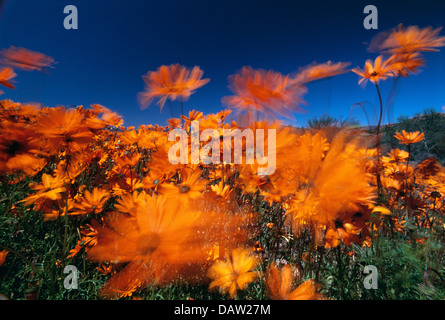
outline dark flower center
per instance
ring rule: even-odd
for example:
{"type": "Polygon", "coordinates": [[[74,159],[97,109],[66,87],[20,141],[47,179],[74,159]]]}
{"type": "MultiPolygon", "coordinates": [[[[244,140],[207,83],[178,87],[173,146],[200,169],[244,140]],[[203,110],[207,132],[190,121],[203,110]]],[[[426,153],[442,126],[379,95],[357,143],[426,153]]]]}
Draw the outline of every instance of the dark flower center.
{"type": "Polygon", "coordinates": [[[337,228],[342,228],[343,226],[343,222],[339,220],[335,220],[334,223],[336,228],[339,229],[337,228]]]}
{"type": "Polygon", "coordinates": [[[11,141],[11,143],[8,147],[6,151],[8,155],[13,156],[21,149],[21,144],[18,142],[14,140],[15,141],[11,141]]]}
{"type": "Polygon", "coordinates": [[[182,186],[181,185],[180,192],[183,193],[188,193],[186,192],[190,191],[190,187],[186,185],[182,186]]]}

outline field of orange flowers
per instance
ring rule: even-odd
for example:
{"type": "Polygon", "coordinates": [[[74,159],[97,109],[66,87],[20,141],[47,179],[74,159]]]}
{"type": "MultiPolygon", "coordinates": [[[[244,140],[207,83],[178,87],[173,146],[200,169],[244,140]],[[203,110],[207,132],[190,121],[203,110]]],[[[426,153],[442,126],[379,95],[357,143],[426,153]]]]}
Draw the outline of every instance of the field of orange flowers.
{"type": "MultiPolygon", "coordinates": [[[[167,126],[142,125],[137,128],[123,126],[123,119],[116,113],[101,105],[52,108],[5,99],[0,102],[0,220],[0,292],[5,299],[268,299],[293,300],[320,299],[443,299],[445,295],[444,220],[445,170],[434,156],[417,162],[412,160],[411,146],[424,140],[423,132],[397,132],[399,148],[391,149],[381,143],[383,103],[379,87],[385,80],[407,77],[426,64],[423,57],[445,45],[445,37],[439,35],[440,29],[400,26],[374,38],[369,47],[380,54],[373,60],[367,60],[363,68],[347,69],[350,64],[328,62],[308,66],[291,75],[246,67],[228,79],[233,95],[222,99],[227,108],[211,115],[194,110],[184,114],[184,102],[208,81],[199,67],[189,69],[180,65],[165,65],[143,77],[147,88],[138,95],[143,109],[156,100],[162,109],[167,104],[171,110],[179,101],[182,117],[169,119],[167,126]],[[372,131],[357,127],[327,127],[315,130],[282,125],[276,116],[289,117],[300,110],[310,82],[351,71],[357,74],[361,85],[370,82],[380,99],[380,119],[372,131]],[[270,175],[258,175],[259,163],[243,164],[223,163],[171,164],[168,151],[177,142],[168,140],[170,130],[180,127],[189,133],[193,121],[199,122],[199,130],[214,129],[222,133],[223,129],[274,129],[276,133],[276,170],[270,175]],[[370,289],[365,286],[364,267],[376,266],[378,286],[370,289]],[[65,267],[71,265],[77,268],[76,287],[67,289],[65,267]]],[[[38,71],[51,66],[53,58],[26,49],[12,47],[1,52],[0,85],[14,90],[15,70],[38,71]]]]}

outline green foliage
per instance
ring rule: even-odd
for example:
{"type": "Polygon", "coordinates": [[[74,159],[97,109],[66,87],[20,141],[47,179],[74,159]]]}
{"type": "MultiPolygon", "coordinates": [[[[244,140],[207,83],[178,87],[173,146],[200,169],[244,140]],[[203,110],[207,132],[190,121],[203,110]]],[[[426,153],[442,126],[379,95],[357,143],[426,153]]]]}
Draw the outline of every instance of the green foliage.
{"type": "Polygon", "coordinates": [[[358,121],[354,119],[346,119],[336,118],[328,114],[322,114],[322,115],[318,117],[316,116],[308,120],[307,127],[309,129],[314,129],[319,130],[324,128],[333,127],[339,128],[354,127],[359,125],[358,121]]]}
{"type": "Polygon", "coordinates": [[[388,150],[397,148],[406,150],[406,146],[399,144],[399,142],[394,136],[395,133],[404,130],[408,132],[419,131],[425,134],[424,140],[411,146],[412,147],[411,154],[414,161],[422,161],[424,158],[433,156],[437,158],[442,165],[445,163],[445,114],[437,111],[432,108],[426,108],[422,114],[417,114],[411,118],[407,116],[401,116],[397,119],[397,123],[389,125],[383,127],[384,135],[382,139],[382,144],[384,148],[388,150]]]}

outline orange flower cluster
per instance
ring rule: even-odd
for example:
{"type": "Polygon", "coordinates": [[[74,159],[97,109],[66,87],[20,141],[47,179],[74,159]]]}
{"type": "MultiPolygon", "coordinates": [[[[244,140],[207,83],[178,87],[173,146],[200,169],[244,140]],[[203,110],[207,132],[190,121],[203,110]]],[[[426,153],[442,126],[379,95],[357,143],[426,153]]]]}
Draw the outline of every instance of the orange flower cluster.
{"type": "Polygon", "coordinates": [[[395,77],[400,76],[405,77],[417,71],[424,65],[424,60],[420,52],[426,52],[439,51],[436,47],[441,47],[445,46],[445,36],[438,36],[441,28],[433,30],[430,26],[422,29],[416,26],[410,26],[406,29],[401,23],[398,27],[390,31],[386,31],[376,35],[371,41],[368,50],[382,53],[375,60],[373,65],[372,60],[366,60],[365,69],[356,68],[352,70],[361,77],[359,84],[366,84],[367,79],[376,84],[381,80],[385,80],[389,77],[395,77]]]}
{"type": "MultiPolygon", "coordinates": [[[[223,99],[229,106],[248,111],[248,117],[230,121],[231,109],[208,115],[196,110],[168,120],[168,126],[141,125],[137,128],[123,126],[123,118],[102,105],[51,108],[6,100],[0,101],[0,176],[5,184],[29,181],[29,193],[20,203],[42,214],[45,220],[89,218],[91,222],[80,227],[76,246],[65,253],[66,259],[77,259],[83,249],[91,261],[98,263],[98,271],[110,277],[100,292],[103,297],[128,297],[138,290],[153,285],[160,286],[186,280],[190,283],[209,283],[209,289],[217,288],[234,298],[251,283],[264,278],[269,297],[273,299],[323,299],[315,279],[304,279],[296,275],[295,263],[314,263],[305,248],[291,256],[292,262],[279,269],[275,261],[290,242],[302,239],[309,245],[308,251],[355,245],[370,246],[377,230],[384,227],[379,214],[392,219],[391,232],[404,232],[404,219],[393,217],[393,211],[403,208],[429,228],[434,223],[427,214],[427,210],[443,211],[445,171],[434,158],[416,164],[410,163],[410,146],[424,139],[423,133],[403,131],[394,135],[407,150],[392,149],[382,158],[375,148],[366,148],[369,134],[358,128],[307,130],[282,125],[271,114],[287,116],[298,108],[307,83],[346,72],[347,63],[329,63],[308,65],[293,76],[245,67],[239,73],[229,78],[234,95],[223,99]],[[265,129],[275,130],[275,143],[271,144],[267,130],[264,147],[276,156],[276,169],[268,174],[258,170],[262,164],[256,159],[249,163],[236,164],[231,162],[174,164],[169,160],[169,152],[176,141],[170,141],[169,134],[173,129],[182,129],[188,133],[197,121],[200,133],[212,128],[222,137],[225,129],[250,129],[255,137],[265,129]],[[380,172],[387,203],[377,203],[376,172],[380,172]],[[267,116],[261,121],[250,116],[259,112],[267,116]],[[273,234],[273,244],[258,241],[273,234]]],[[[363,79],[376,83],[388,77],[417,69],[419,52],[444,45],[436,31],[409,28],[396,30],[378,47],[391,53],[410,55],[403,67],[392,58],[385,60],[380,56],[373,62],[367,62],[364,70],[354,69],[363,79]]],[[[209,81],[198,67],[189,70],[179,64],[161,67],[145,76],[146,91],[139,95],[144,106],[157,97],[162,108],[167,100],[186,99],[209,81]]],[[[12,65],[34,71],[50,66],[52,59],[13,48],[2,54],[7,65],[0,70],[0,83],[11,88],[10,80],[14,77],[12,65]]],[[[235,144],[221,138],[220,151],[230,150],[234,154],[235,144]]],[[[240,147],[243,157],[251,151],[247,142],[240,147]]],[[[189,136],[187,147],[197,143],[201,149],[207,141],[192,142],[189,136]]]]}
{"type": "MultiPolygon", "coordinates": [[[[3,174],[15,174],[18,180],[29,176],[34,182],[29,184],[31,192],[22,202],[43,214],[46,219],[56,219],[62,216],[90,216],[96,220],[82,228],[81,238],[68,256],[71,260],[84,248],[89,258],[117,270],[102,290],[102,295],[108,297],[121,296],[152,284],[161,285],[169,283],[179,278],[200,281],[211,278],[216,280],[210,287],[221,287],[233,296],[253,280],[254,276],[240,276],[255,266],[237,267],[236,264],[248,259],[249,251],[237,252],[243,248],[253,248],[252,236],[260,232],[254,226],[258,216],[248,202],[239,201],[242,197],[255,194],[262,196],[270,205],[287,204],[281,214],[297,236],[304,227],[310,227],[327,247],[337,246],[340,239],[347,244],[364,240],[358,231],[365,235],[365,224],[374,193],[365,169],[365,161],[356,141],[351,140],[352,132],[343,132],[330,142],[319,132],[302,133],[274,122],[251,122],[250,129],[274,128],[277,132],[276,141],[277,170],[271,176],[261,176],[256,169],[259,164],[204,164],[174,165],[169,162],[168,152],[174,141],[167,140],[170,127],[146,126],[123,128],[121,119],[104,107],[95,105],[87,109],[81,106],[71,109],[63,107],[45,108],[3,100],[1,159],[0,167],[3,174]],[[207,271],[209,253],[215,246],[219,246],[218,264],[213,273],[207,271]],[[231,275],[224,276],[226,268],[231,275]],[[318,235],[324,232],[326,237],[318,235]]],[[[227,122],[228,111],[206,115],[193,110],[178,127],[189,127],[191,119],[199,122],[201,130],[207,129],[240,128],[237,122],[227,122]]],[[[262,254],[262,250],[250,254],[262,254]]],[[[247,153],[245,144],[242,153],[247,153]]]]}

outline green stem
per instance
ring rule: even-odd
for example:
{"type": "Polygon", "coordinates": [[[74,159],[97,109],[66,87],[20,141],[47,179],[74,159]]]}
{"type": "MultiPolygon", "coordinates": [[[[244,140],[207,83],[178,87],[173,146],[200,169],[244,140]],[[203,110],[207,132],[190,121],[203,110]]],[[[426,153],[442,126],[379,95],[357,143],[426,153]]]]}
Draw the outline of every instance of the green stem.
{"type": "Polygon", "coordinates": [[[377,85],[377,81],[375,84],[377,91],[379,99],[380,110],[379,119],[377,126],[377,167],[378,165],[377,172],[377,177],[376,175],[377,181],[377,185],[379,197],[382,193],[382,188],[380,170],[380,142],[381,144],[380,135],[380,129],[382,118],[383,110],[383,106],[382,99],[378,84],[377,85]]]}
{"type": "Polygon", "coordinates": [[[68,158],[66,157],[65,177],[67,179],[65,183],[66,192],[65,207],[65,213],[64,230],[63,247],[62,252],[65,257],[66,255],[67,240],[68,228],[68,201],[69,197],[68,188],[68,182],[69,178],[68,173],[68,158]]]}

